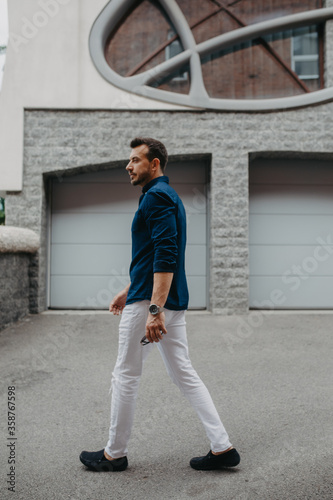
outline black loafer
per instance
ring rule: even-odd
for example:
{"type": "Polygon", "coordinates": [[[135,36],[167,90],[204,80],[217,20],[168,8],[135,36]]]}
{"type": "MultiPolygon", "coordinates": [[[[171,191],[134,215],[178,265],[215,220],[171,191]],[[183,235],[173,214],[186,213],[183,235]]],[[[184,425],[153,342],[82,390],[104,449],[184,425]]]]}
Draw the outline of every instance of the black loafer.
{"type": "Polygon", "coordinates": [[[106,471],[104,472],[113,471],[113,472],[120,471],[124,471],[128,465],[128,461],[126,456],[117,459],[109,460],[104,456],[104,449],[97,452],[91,452],[83,451],[79,457],[81,462],[87,467],[91,470],[98,472],[106,471]]]}
{"type": "Polygon", "coordinates": [[[237,466],[240,462],[240,457],[236,449],[232,448],[230,451],[223,453],[219,455],[214,455],[211,451],[205,456],[192,458],[190,462],[190,466],[194,469],[199,470],[214,470],[237,466]]]}

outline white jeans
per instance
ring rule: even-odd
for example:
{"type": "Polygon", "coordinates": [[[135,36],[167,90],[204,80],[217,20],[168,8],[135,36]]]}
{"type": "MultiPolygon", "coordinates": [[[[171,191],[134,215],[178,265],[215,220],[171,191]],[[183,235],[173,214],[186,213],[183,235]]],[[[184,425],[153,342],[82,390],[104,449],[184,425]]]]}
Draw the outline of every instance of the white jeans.
{"type": "MultiPolygon", "coordinates": [[[[153,343],[143,346],[139,343],[145,332],[145,327],[148,314],[149,301],[141,301],[126,306],[123,311],[119,327],[119,347],[117,360],[112,376],[111,420],[108,443],[104,450],[115,459],[127,455],[129,440],[133,423],[136,399],[144,362],[154,345],[153,343]]],[[[165,309],[165,314],[167,334],[156,344],[164,362],[168,373],[173,381],[179,388],[196,411],[204,426],[212,451],[218,452],[228,449],[231,445],[226,431],[221,421],[208,390],[194,369],[189,358],[186,332],[185,311],[174,311],[165,309]]]]}

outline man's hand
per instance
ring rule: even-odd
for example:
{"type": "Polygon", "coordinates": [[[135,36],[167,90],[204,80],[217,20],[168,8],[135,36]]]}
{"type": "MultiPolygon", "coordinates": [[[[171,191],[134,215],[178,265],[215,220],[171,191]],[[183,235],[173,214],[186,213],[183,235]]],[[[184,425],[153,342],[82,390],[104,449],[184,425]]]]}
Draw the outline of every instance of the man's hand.
{"type": "Polygon", "coordinates": [[[127,287],[116,295],[110,304],[109,309],[109,311],[113,313],[115,315],[120,315],[122,312],[125,306],[128,292],[129,288],[129,284],[127,287]]]}
{"type": "MultiPolygon", "coordinates": [[[[173,273],[163,272],[154,273],[153,291],[150,303],[155,304],[160,306],[164,306],[168,296],[172,281],[173,277],[173,273]]],[[[146,337],[149,342],[158,342],[162,339],[162,335],[167,333],[165,326],[165,314],[166,313],[162,312],[156,315],[153,315],[149,313],[146,324],[146,337]]]]}
{"type": "Polygon", "coordinates": [[[165,326],[165,316],[164,311],[156,315],[153,315],[149,313],[146,324],[146,337],[149,342],[159,342],[160,339],[162,339],[162,335],[167,333],[165,326]]]}

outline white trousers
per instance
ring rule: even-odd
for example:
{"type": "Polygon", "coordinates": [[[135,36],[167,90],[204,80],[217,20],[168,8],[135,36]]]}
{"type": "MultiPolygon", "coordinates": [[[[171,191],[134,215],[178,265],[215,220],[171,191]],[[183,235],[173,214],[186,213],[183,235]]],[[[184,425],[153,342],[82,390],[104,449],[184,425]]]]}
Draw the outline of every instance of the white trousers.
{"type": "MultiPolygon", "coordinates": [[[[111,420],[108,443],[104,450],[115,459],[127,455],[129,440],[133,423],[137,395],[144,362],[154,345],[153,343],[143,346],[139,343],[145,332],[145,326],[148,315],[149,301],[141,301],[126,306],[123,311],[119,327],[119,344],[117,361],[112,376],[111,420]]],[[[160,342],[156,343],[169,375],[196,411],[203,425],[210,443],[211,450],[215,452],[223,451],[232,446],[209,393],[206,387],[194,369],[189,358],[186,332],[185,311],[174,311],[165,309],[165,324],[167,331],[160,342]]]]}

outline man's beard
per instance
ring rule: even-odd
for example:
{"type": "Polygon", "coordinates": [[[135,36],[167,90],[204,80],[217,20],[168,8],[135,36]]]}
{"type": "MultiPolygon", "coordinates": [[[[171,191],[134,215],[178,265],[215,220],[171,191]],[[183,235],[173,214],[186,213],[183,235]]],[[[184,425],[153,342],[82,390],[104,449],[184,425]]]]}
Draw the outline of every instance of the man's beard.
{"type": "Polygon", "coordinates": [[[135,186],[141,184],[141,183],[146,181],[149,177],[149,174],[147,173],[141,173],[141,174],[137,176],[137,178],[132,180],[132,185],[135,186]]]}

